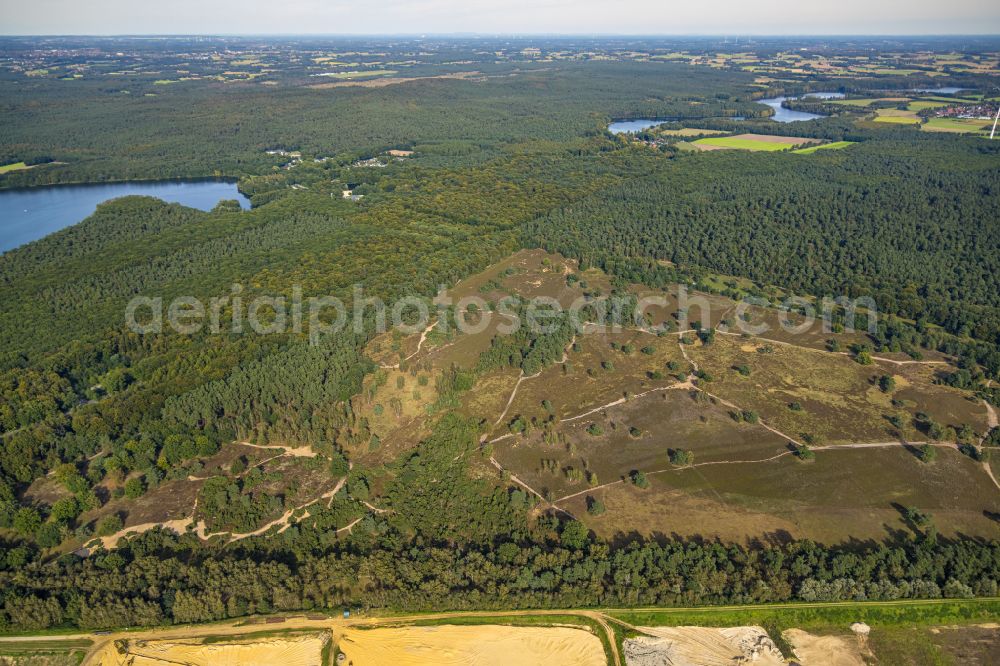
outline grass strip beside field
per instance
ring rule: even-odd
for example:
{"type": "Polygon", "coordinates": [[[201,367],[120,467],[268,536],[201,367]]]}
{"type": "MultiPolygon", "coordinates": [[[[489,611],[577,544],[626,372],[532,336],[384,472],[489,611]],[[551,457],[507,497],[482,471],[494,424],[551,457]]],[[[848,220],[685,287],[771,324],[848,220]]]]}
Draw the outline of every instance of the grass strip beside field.
{"type": "Polygon", "coordinates": [[[855,622],[865,622],[874,626],[891,626],[965,624],[980,622],[995,622],[1000,615],[1000,598],[983,599],[962,599],[872,602],[840,602],[721,607],[665,609],[611,610],[605,611],[608,616],[635,626],[709,626],[718,627],[775,624],[784,628],[793,627],[802,629],[836,627],[844,628],[855,622]]]}
{"type": "Polygon", "coordinates": [[[74,639],[63,639],[53,638],[48,640],[0,641],[0,661],[18,664],[23,662],[52,664],[54,666],[58,664],[81,664],[87,651],[94,644],[91,640],[82,638],[74,639]]]}
{"type": "Polygon", "coordinates": [[[45,651],[67,651],[75,649],[85,649],[90,647],[94,643],[90,640],[81,638],[68,638],[64,639],[54,638],[50,640],[38,640],[8,641],[0,642],[0,654],[4,654],[45,651]]]}

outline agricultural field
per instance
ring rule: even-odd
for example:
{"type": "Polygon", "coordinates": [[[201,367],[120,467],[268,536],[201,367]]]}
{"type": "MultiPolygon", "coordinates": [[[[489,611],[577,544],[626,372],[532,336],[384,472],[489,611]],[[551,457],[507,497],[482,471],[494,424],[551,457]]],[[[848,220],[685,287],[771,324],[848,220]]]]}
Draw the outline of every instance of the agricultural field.
{"type": "Polygon", "coordinates": [[[664,136],[679,137],[685,137],[702,136],[710,134],[728,134],[731,132],[716,130],[687,127],[677,129],[662,129],[657,131],[657,134],[664,136]]]}
{"type": "Polygon", "coordinates": [[[918,124],[922,121],[914,112],[895,109],[880,109],[876,111],[875,122],[883,123],[904,124],[918,124]]]}
{"type": "Polygon", "coordinates": [[[806,144],[817,143],[816,139],[757,134],[748,133],[733,136],[721,137],[712,137],[695,140],[692,144],[703,150],[736,149],[754,151],[783,151],[795,146],[806,144]]]}
{"type": "Polygon", "coordinates": [[[940,132],[982,134],[988,134],[989,130],[992,126],[992,122],[984,119],[962,118],[931,118],[921,125],[921,129],[925,131],[940,132]]]}
{"type": "Polygon", "coordinates": [[[922,99],[909,102],[907,105],[907,111],[918,112],[923,110],[939,108],[948,106],[950,102],[939,100],[935,101],[931,100],[922,99]]]}

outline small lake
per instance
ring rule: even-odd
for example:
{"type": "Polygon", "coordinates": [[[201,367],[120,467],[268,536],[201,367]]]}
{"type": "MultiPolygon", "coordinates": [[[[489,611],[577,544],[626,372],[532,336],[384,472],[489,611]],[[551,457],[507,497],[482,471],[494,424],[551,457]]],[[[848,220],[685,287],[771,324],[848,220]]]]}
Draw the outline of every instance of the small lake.
{"type": "MultiPolygon", "coordinates": [[[[627,133],[637,133],[649,128],[659,125],[666,122],[676,121],[680,118],[662,118],[660,119],[639,119],[614,121],[607,126],[608,131],[614,134],[627,133]]],[[[726,117],[726,119],[733,120],[744,120],[745,118],[739,115],[726,117]]]]}
{"type": "Polygon", "coordinates": [[[635,119],[633,120],[628,120],[614,121],[608,125],[608,131],[614,134],[625,133],[637,133],[668,121],[665,119],[635,119]]]}
{"type": "Polygon", "coordinates": [[[236,183],[216,180],[198,180],[194,181],[158,181],[46,186],[0,190],[0,252],[4,252],[79,222],[93,213],[98,204],[111,199],[129,195],[145,195],[207,211],[224,199],[236,199],[245,210],[250,207],[249,200],[238,192],[236,183]]]}
{"type": "MultiPolygon", "coordinates": [[[[823,114],[818,114],[788,109],[782,106],[782,102],[786,100],[792,100],[799,99],[799,97],[792,97],[780,96],[782,97],[768,98],[757,101],[772,108],[776,113],[769,119],[783,123],[810,120],[825,117],[823,114]]],[[[845,95],[839,92],[811,92],[802,96],[806,98],[825,99],[836,99],[843,98],[845,95]]]]}
{"type": "Polygon", "coordinates": [[[820,114],[798,111],[786,108],[781,105],[786,99],[797,99],[797,97],[789,97],[782,96],[778,97],[758,100],[759,103],[764,104],[770,107],[774,110],[774,114],[769,119],[771,120],[784,123],[816,119],[824,116],[820,114]]]}

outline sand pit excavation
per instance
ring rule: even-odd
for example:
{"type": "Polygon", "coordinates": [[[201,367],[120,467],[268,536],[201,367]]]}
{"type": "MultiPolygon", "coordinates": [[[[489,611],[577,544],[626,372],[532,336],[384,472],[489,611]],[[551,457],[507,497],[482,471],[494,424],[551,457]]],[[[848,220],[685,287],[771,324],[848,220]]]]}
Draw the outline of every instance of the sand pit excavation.
{"type": "Polygon", "coordinates": [[[789,629],[784,632],[784,637],[792,646],[797,659],[803,664],[807,666],[811,664],[823,664],[831,666],[862,666],[866,663],[861,650],[858,639],[840,636],[824,636],[816,635],[797,629],[789,629]]]}
{"type": "Polygon", "coordinates": [[[419,666],[430,664],[437,666],[500,666],[509,664],[549,666],[604,666],[607,662],[600,639],[585,630],[567,627],[518,627],[494,625],[462,626],[444,626],[384,628],[365,630],[347,630],[337,647],[346,657],[344,662],[356,666],[379,666],[385,664],[396,666],[419,666]]]}
{"type": "Polygon", "coordinates": [[[194,666],[264,666],[278,664],[282,666],[313,666],[321,663],[323,650],[331,638],[327,632],[313,634],[252,639],[227,638],[223,641],[207,643],[200,639],[150,640],[122,640],[111,642],[89,663],[101,666],[164,666],[170,664],[182,664],[194,666]]]}
{"type": "Polygon", "coordinates": [[[760,627],[711,628],[687,626],[683,627],[638,627],[640,631],[649,635],[625,639],[623,646],[627,666],[726,666],[752,663],[761,666],[777,666],[787,663],[764,629],[760,627]]]}

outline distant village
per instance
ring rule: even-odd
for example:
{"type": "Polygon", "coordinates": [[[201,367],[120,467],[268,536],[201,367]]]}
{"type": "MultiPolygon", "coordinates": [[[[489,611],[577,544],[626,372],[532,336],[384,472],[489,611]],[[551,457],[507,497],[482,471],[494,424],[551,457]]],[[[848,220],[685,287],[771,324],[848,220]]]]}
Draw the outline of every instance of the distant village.
{"type": "Polygon", "coordinates": [[[971,119],[988,119],[992,120],[996,114],[998,109],[998,103],[983,102],[978,104],[961,104],[940,108],[933,111],[934,117],[941,117],[971,119]]]}

